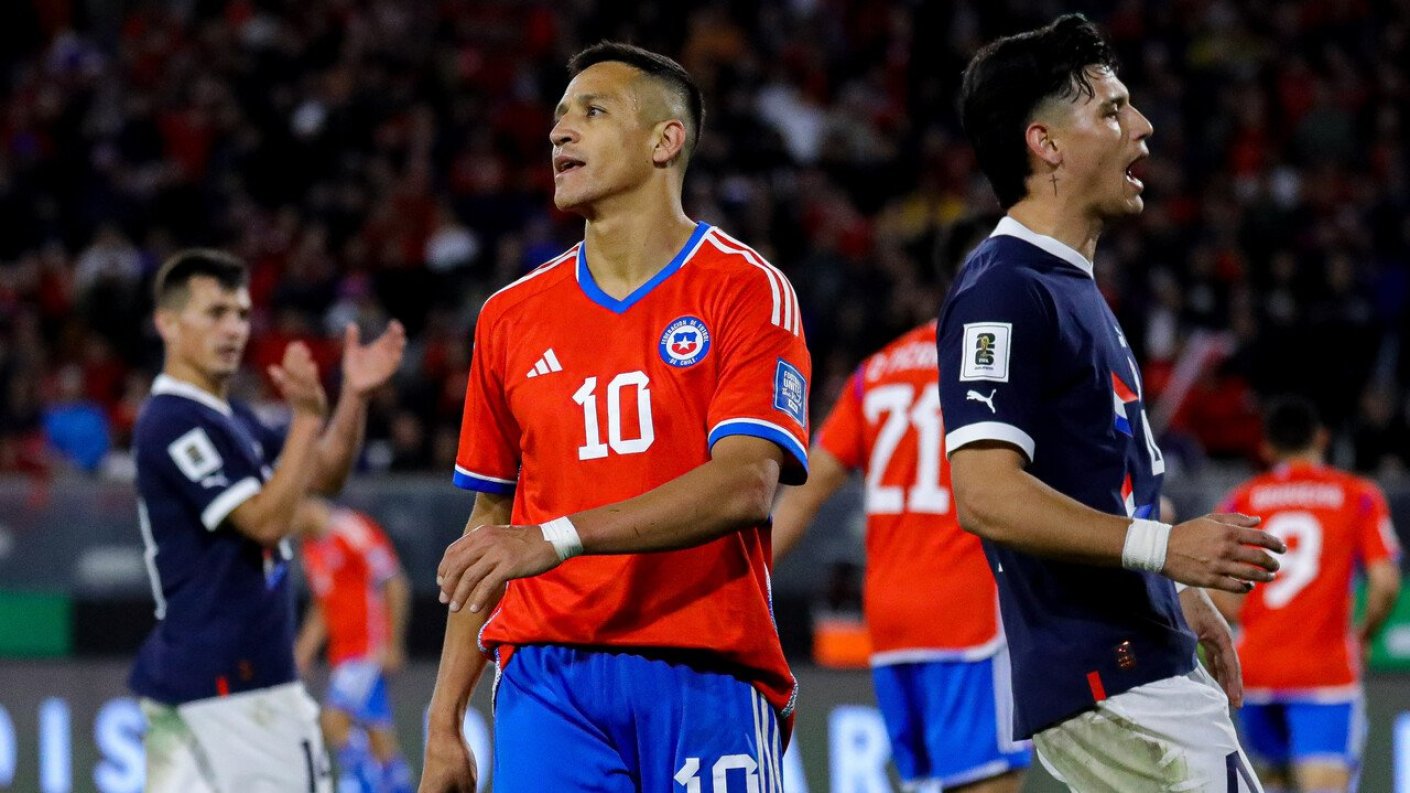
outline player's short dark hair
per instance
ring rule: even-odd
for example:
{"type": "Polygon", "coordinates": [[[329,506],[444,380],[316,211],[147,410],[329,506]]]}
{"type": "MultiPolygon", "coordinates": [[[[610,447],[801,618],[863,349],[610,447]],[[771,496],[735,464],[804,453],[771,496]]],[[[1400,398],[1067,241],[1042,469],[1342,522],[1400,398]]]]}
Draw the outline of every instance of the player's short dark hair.
{"type": "Polygon", "coordinates": [[[1266,407],[1264,418],[1265,441],[1276,451],[1283,453],[1295,453],[1309,449],[1313,444],[1321,425],[1316,408],[1308,398],[1297,396],[1280,396],[1270,401],[1266,407]]]}
{"type": "Polygon", "coordinates": [[[577,53],[569,60],[567,68],[571,79],[590,67],[603,62],[618,62],[634,67],[676,94],[683,102],[687,114],[686,123],[688,135],[684,149],[687,160],[694,151],[700,137],[705,115],[703,95],[696,81],[680,63],[668,57],[631,44],[603,40],[577,53]]]}
{"type": "Polygon", "coordinates": [[[1036,110],[1047,98],[1068,99],[1080,95],[1095,96],[1086,70],[1096,65],[1116,71],[1117,57],[1095,26],[1080,13],[1062,15],[1045,27],[1001,38],[985,46],[974,56],[964,71],[960,99],[960,119],[976,154],[977,160],[1005,211],[1024,198],[1027,192],[1025,181],[1031,172],[1025,134],[1036,110]]]}
{"type": "Polygon", "coordinates": [[[160,308],[180,307],[189,295],[189,281],[196,276],[208,276],[214,278],[221,287],[228,290],[235,290],[248,284],[248,269],[241,259],[229,253],[213,249],[194,248],[180,251],[174,254],[163,263],[154,280],[153,293],[156,306],[160,308]]]}

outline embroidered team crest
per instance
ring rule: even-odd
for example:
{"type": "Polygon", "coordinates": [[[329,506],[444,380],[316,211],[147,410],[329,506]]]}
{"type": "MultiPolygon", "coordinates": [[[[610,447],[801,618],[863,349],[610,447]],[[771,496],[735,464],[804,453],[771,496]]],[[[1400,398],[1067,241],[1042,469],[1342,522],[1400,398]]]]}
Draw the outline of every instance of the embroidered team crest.
{"type": "Polygon", "coordinates": [[[704,322],[693,316],[683,316],[671,322],[662,334],[659,344],[660,356],[665,363],[677,367],[687,367],[696,364],[705,357],[710,347],[710,334],[704,322]]]}

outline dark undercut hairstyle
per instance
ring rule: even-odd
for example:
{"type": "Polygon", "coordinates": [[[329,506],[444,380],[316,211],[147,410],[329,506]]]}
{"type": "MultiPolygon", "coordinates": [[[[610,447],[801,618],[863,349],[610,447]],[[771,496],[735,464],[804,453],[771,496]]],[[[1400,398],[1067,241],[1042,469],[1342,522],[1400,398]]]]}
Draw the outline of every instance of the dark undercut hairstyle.
{"type": "Polygon", "coordinates": [[[1081,94],[1090,98],[1095,94],[1087,73],[1091,67],[1104,67],[1115,73],[1118,64],[1114,52],[1093,24],[1080,14],[1066,14],[1042,28],[1001,38],[984,47],[974,56],[964,71],[959,107],[962,124],[975,151],[978,164],[990,183],[1002,207],[1007,210],[1027,195],[1026,180],[1031,171],[1025,134],[1039,107],[1048,99],[1071,99],[1081,94]]]}
{"type": "Polygon", "coordinates": [[[197,276],[207,276],[215,279],[220,286],[227,290],[235,290],[248,285],[248,271],[244,262],[234,255],[214,249],[195,248],[180,251],[168,258],[159,269],[154,282],[154,300],[157,308],[178,308],[184,305],[190,294],[189,287],[190,280],[197,276]]]}
{"type": "Polygon", "coordinates": [[[619,42],[603,41],[580,51],[569,60],[567,67],[571,79],[592,66],[606,62],[620,62],[635,68],[651,79],[663,85],[680,100],[686,110],[687,139],[684,148],[686,160],[693,154],[700,137],[705,115],[704,101],[700,88],[688,71],[675,60],[634,45],[619,42]]]}
{"type": "Polygon", "coordinates": [[[1306,451],[1313,446],[1320,424],[1316,409],[1307,398],[1299,396],[1282,396],[1274,399],[1268,404],[1264,418],[1264,429],[1265,439],[1275,452],[1286,454],[1306,451]]]}

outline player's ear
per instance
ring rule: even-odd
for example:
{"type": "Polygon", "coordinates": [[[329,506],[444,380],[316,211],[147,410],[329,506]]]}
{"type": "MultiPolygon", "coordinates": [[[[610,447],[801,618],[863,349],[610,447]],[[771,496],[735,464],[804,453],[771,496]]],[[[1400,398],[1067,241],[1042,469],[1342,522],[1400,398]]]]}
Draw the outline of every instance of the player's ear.
{"type": "Polygon", "coordinates": [[[684,150],[687,138],[687,131],[680,119],[668,119],[657,124],[654,129],[652,157],[653,164],[657,167],[667,167],[674,163],[684,150]]]}
{"type": "Polygon", "coordinates": [[[1062,153],[1055,138],[1056,129],[1054,125],[1036,120],[1029,124],[1025,131],[1025,143],[1030,154],[1054,167],[1060,165],[1062,161],[1062,153]]]}
{"type": "Polygon", "coordinates": [[[159,307],[153,314],[153,322],[158,334],[162,339],[164,343],[170,343],[174,336],[175,328],[175,313],[168,309],[159,307]]]}

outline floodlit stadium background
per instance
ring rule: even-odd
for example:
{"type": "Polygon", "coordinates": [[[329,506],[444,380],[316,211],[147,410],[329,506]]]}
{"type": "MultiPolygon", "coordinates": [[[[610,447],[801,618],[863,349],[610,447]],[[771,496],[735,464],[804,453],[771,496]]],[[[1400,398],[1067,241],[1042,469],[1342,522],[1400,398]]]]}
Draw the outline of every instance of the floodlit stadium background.
{"type": "MultiPolygon", "coordinates": [[[[1096,273],[1140,357],[1170,470],[1168,488],[1184,515],[1201,513],[1256,462],[1260,398],[1289,390],[1312,396],[1335,431],[1334,462],[1377,476],[1387,490],[1403,538],[1410,538],[1410,424],[1410,4],[1400,0],[1207,1],[1054,3],[797,0],[786,2],[531,2],[527,0],[8,0],[0,11],[0,790],[134,790],[135,730],[120,699],[125,660],[152,621],[125,450],[135,411],[161,361],[147,316],[149,279],[164,255],[187,243],[227,246],[253,265],[257,328],[246,361],[256,373],[293,338],[312,339],[326,371],[336,371],[336,328],[350,318],[373,330],[395,316],[413,333],[407,367],[375,404],[354,501],[386,524],[418,588],[411,644],[419,659],[397,687],[412,748],[442,625],[430,573],[444,543],[459,531],[471,500],[449,484],[474,315],[486,294],[576,240],[581,221],[552,211],[546,137],[568,54],[601,38],[623,38],[678,57],[707,91],[706,133],[687,180],[687,210],[762,249],[797,285],[815,363],[813,414],[821,416],[854,364],[889,338],[931,316],[962,254],[992,222],[997,208],[958,129],[953,104],[960,69],[980,42],[1081,8],[1110,33],[1136,104],[1155,123],[1144,216],[1105,235],[1096,273]]],[[[862,672],[811,670],[813,618],[855,609],[860,530],[854,491],[827,511],[804,547],[777,572],[779,627],[805,679],[798,741],[810,791],[876,791],[884,753],[861,732],[870,695],[862,672]]],[[[1373,655],[1373,724],[1363,791],[1410,790],[1410,760],[1393,784],[1393,752],[1410,757],[1410,731],[1393,750],[1391,722],[1410,697],[1410,605],[1404,604],[1373,655]]],[[[268,385],[252,374],[237,390],[279,420],[268,385]]]]}

